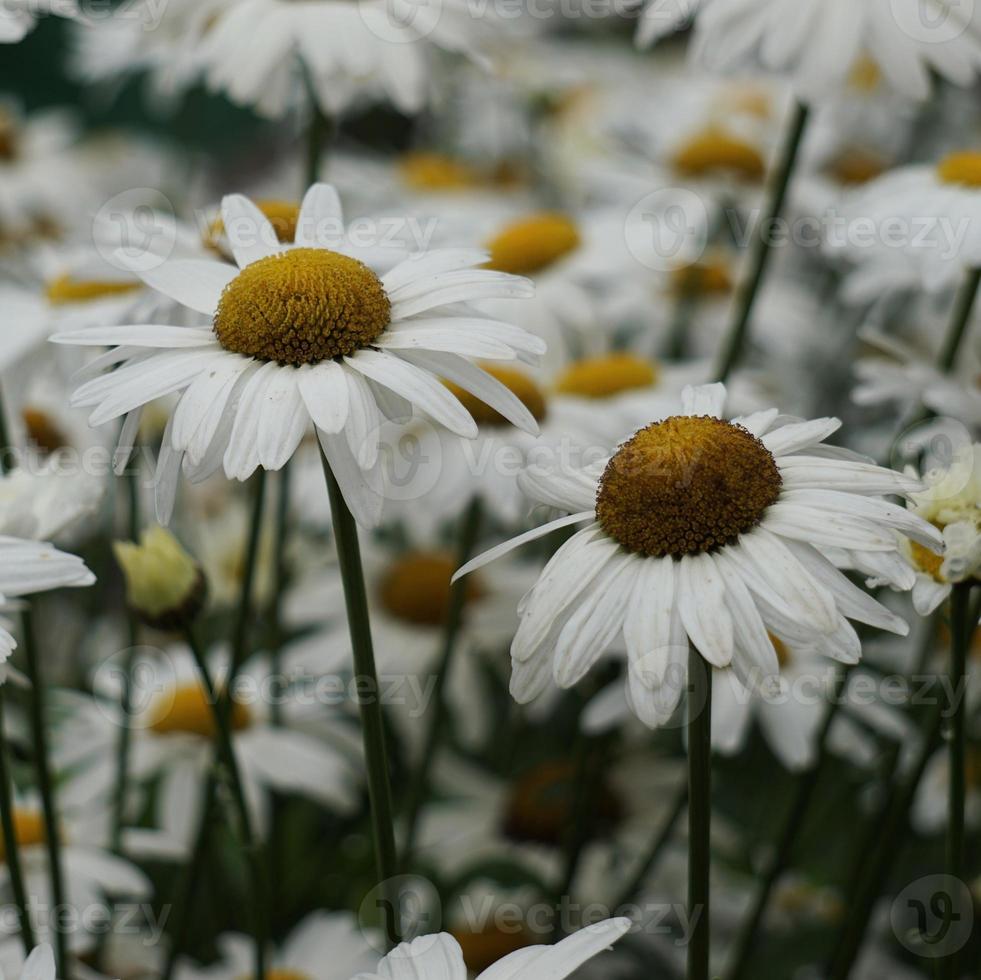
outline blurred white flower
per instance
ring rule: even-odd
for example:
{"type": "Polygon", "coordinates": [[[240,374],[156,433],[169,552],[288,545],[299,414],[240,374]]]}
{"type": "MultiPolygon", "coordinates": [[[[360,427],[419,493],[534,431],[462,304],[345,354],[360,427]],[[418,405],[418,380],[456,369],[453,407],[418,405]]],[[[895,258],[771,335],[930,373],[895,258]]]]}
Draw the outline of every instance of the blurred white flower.
{"type": "Polygon", "coordinates": [[[81,16],[78,6],[77,0],[4,0],[0,7],[0,43],[18,43],[33,30],[40,16],[49,14],[75,19],[81,16]]]}

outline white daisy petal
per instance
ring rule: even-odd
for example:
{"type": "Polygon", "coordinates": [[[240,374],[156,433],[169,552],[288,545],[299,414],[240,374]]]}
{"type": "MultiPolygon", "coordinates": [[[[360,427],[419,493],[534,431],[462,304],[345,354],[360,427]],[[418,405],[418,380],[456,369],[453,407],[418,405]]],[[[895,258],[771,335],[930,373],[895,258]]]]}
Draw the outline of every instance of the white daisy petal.
{"type": "Polygon", "coordinates": [[[290,367],[282,367],[273,375],[264,392],[262,411],[259,421],[257,449],[260,463],[267,470],[276,471],[282,468],[295,452],[307,430],[309,417],[298,389],[296,370],[290,367]]]}
{"type": "Polygon", "coordinates": [[[726,398],[726,390],[723,384],[715,383],[706,385],[692,386],[686,386],[682,393],[682,414],[688,416],[708,416],[721,418],[726,398]]]}
{"type": "Polygon", "coordinates": [[[715,667],[726,667],[731,662],[734,648],[734,635],[732,619],[725,600],[725,587],[723,579],[710,554],[683,555],[678,569],[677,586],[677,603],[683,624],[693,644],[704,658],[715,667]]]}
{"type": "Polygon", "coordinates": [[[270,221],[254,203],[241,194],[230,194],[223,198],[221,208],[224,231],[239,269],[284,250],[270,221]]]}
{"type": "Polygon", "coordinates": [[[336,434],[342,430],[348,418],[349,406],[349,389],[344,369],[334,361],[325,361],[312,366],[306,366],[299,372],[298,387],[307,409],[315,425],[322,431],[329,434],[336,434]]]}
{"type": "Polygon", "coordinates": [[[165,262],[153,269],[140,272],[141,277],[146,284],[185,306],[202,314],[214,315],[225,287],[238,275],[238,269],[226,263],[189,259],[177,259],[165,262]]]}
{"type": "Polygon", "coordinates": [[[333,186],[322,182],[311,186],[307,191],[302,202],[297,221],[295,244],[299,247],[317,247],[330,248],[332,243],[336,241],[339,232],[343,230],[343,212],[339,196],[333,186]]]}
{"type": "Polygon", "coordinates": [[[782,426],[761,436],[761,441],[766,448],[776,456],[793,454],[825,440],[841,427],[841,420],[834,418],[824,418],[782,426]]]}

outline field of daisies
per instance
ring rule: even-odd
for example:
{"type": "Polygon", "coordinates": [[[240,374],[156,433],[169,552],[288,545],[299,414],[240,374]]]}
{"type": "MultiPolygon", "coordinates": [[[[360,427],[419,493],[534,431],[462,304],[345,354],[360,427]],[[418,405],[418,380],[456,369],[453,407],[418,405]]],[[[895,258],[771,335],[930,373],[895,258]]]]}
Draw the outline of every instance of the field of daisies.
{"type": "Polygon", "coordinates": [[[0,980],[961,980],[981,977],[981,72],[981,0],[0,0],[0,980]]]}

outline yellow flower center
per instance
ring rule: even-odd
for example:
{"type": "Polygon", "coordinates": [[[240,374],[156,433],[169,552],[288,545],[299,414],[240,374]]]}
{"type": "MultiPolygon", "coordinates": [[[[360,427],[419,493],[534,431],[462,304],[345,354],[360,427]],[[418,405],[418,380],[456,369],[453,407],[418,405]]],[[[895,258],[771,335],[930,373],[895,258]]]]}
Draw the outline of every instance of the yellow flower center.
{"type": "Polygon", "coordinates": [[[882,73],[878,63],[866,54],[862,54],[856,61],[850,73],[848,81],[850,86],[858,92],[871,93],[878,89],[882,81],[882,73]]]}
{"type": "MultiPolygon", "coordinates": [[[[14,835],[17,845],[21,848],[43,844],[47,838],[43,815],[38,811],[15,808],[13,812],[14,835]]],[[[7,855],[7,848],[5,839],[0,833],[0,861],[6,861],[7,855]]]]}
{"type": "MultiPolygon", "coordinates": [[[[517,369],[499,366],[494,364],[482,363],[480,367],[504,385],[519,398],[535,419],[540,422],[545,418],[547,409],[545,395],[535,381],[526,373],[517,369]]],[[[511,425],[508,421],[494,409],[468,391],[449,381],[443,382],[470,413],[479,425],[498,427],[511,425]]]]}
{"type": "Polygon", "coordinates": [[[581,238],[576,224],[566,215],[554,212],[541,212],[513,222],[502,229],[487,245],[491,256],[488,266],[498,271],[521,275],[530,275],[545,270],[580,246],[581,238]]]}
{"type": "Polygon", "coordinates": [[[766,167],[763,157],[757,148],[719,126],[713,125],[699,132],[676,150],[672,162],[674,169],[683,176],[698,178],[721,174],[729,174],[747,180],[758,181],[764,176],[766,167]]]}
{"type": "Polygon", "coordinates": [[[733,287],[733,281],[728,264],[722,259],[707,259],[673,269],[671,283],[672,290],[676,295],[695,296],[723,295],[730,293],[733,287]]]}
{"type": "Polygon", "coordinates": [[[364,263],[330,250],[301,248],[262,258],[244,268],[222,293],[214,319],[214,329],[220,343],[228,350],[267,361],[294,365],[311,364],[350,354],[371,344],[390,323],[391,304],[379,278],[364,263]]]}
{"type": "Polygon", "coordinates": [[[6,114],[0,111],[0,161],[12,162],[16,160],[19,154],[19,139],[14,121],[6,114]]]}
{"type": "MultiPolygon", "coordinates": [[[[196,683],[179,685],[161,698],[162,702],[149,727],[159,734],[187,733],[213,740],[217,732],[214,719],[214,708],[203,685],[196,683]]],[[[231,716],[231,728],[236,731],[247,729],[254,721],[248,705],[233,701],[231,716]]]]}
{"type": "MultiPolygon", "coordinates": [[[[275,232],[279,243],[292,244],[295,240],[300,208],[298,202],[270,199],[256,201],[255,204],[269,221],[275,232]]],[[[206,246],[223,254],[228,254],[221,243],[225,233],[223,218],[219,215],[208,228],[203,240],[206,246]]]]}
{"type": "Polygon", "coordinates": [[[69,275],[62,275],[49,282],[44,294],[51,305],[64,305],[89,302],[109,297],[123,295],[140,290],[142,286],[137,282],[107,281],[75,279],[69,275]]]}
{"type": "Polygon", "coordinates": [[[409,188],[416,191],[452,191],[471,188],[480,183],[479,176],[471,166],[463,162],[442,154],[420,152],[407,154],[399,163],[399,170],[404,181],[409,188]]]}
{"type": "Polygon", "coordinates": [[[656,557],[705,553],[731,543],[758,524],[765,510],[778,499],[782,482],[775,460],[761,442],[744,428],[713,417],[673,417],[642,429],[623,445],[611,459],[601,479],[596,504],[597,519],[605,532],[629,551],[656,557]]]}
{"type": "Polygon", "coordinates": [[[944,557],[935,553],[920,543],[913,541],[909,541],[910,551],[913,561],[919,570],[939,583],[944,582],[941,572],[944,557]]]}
{"type": "MultiPolygon", "coordinates": [[[[503,833],[513,841],[560,846],[567,840],[575,807],[576,765],[566,760],[558,760],[536,766],[519,778],[512,787],[504,816],[503,833]]],[[[606,835],[618,825],[624,816],[623,804],[608,782],[601,780],[590,802],[588,834],[593,838],[606,835]]]]}
{"type": "Polygon", "coordinates": [[[766,121],[772,114],[772,101],[769,93],[765,88],[749,84],[744,84],[733,87],[731,91],[726,91],[723,96],[723,104],[730,111],[752,116],[766,121]]]}
{"type": "Polygon", "coordinates": [[[772,633],[768,633],[769,638],[773,646],[776,653],[778,663],[781,670],[791,665],[793,659],[789,650],[783,641],[772,633]]]}
{"type": "Polygon", "coordinates": [[[626,391],[650,387],[656,384],[658,377],[658,370],[655,364],[628,353],[611,353],[574,362],[560,375],[556,383],[556,389],[559,393],[594,399],[608,398],[626,391]]]}
{"type": "Polygon", "coordinates": [[[869,182],[882,174],[888,165],[881,157],[871,153],[857,150],[839,156],[827,169],[828,174],[839,183],[844,185],[855,186],[869,182]]]}
{"type": "MultiPolygon", "coordinates": [[[[379,587],[379,598],[384,609],[395,617],[415,625],[438,626],[445,624],[449,610],[452,575],[456,569],[456,561],[449,554],[420,552],[407,555],[394,563],[384,575],[379,587]]],[[[466,579],[464,598],[466,604],[480,598],[483,593],[479,578],[466,579]]]]}
{"type": "Polygon", "coordinates": [[[981,188],[981,151],[964,151],[947,155],[938,165],[937,170],[940,181],[947,184],[958,185],[973,188],[981,188]]]}
{"type": "Polygon", "coordinates": [[[449,931],[460,945],[465,964],[471,974],[480,974],[508,955],[535,943],[535,938],[527,928],[521,923],[503,928],[492,921],[475,929],[464,926],[453,928],[449,931]]]}
{"type": "Polygon", "coordinates": [[[29,443],[44,453],[48,454],[53,453],[67,446],[68,440],[48,414],[41,410],[29,407],[25,407],[22,411],[22,419],[25,426],[27,438],[29,443]]]}

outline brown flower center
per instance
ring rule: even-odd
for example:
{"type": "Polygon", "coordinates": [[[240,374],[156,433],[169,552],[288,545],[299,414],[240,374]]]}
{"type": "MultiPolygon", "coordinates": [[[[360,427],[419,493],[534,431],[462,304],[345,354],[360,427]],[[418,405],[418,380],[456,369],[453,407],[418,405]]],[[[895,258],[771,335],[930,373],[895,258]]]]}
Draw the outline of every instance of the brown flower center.
{"type": "MultiPolygon", "coordinates": [[[[452,576],[456,568],[456,561],[448,554],[419,552],[407,555],[394,563],[383,576],[379,588],[379,597],[383,607],[393,616],[415,625],[428,626],[440,626],[445,624],[449,610],[452,576]]],[[[478,599],[484,594],[478,577],[470,576],[465,582],[464,600],[466,604],[478,599]]]]}
{"type": "Polygon", "coordinates": [[[56,452],[69,444],[68,440],[48,414],[42,410],[26,407],[22,411],[22,418],[25,426],[27,438],[29,443],[44,453],[49,454],[56,452]]]}
{"type": "MultiPolygon", "coordinates": [[[[480,367],[504,385],[517,396],[536,420],[540,422],[545,418],[547,411],[546,398],[540,387],[529,375],[520,370],[482,362],[480,367]]],[[[452,382],[446,381],[444,383],[470,413],[478,425],[495,427],[510,426],[510,422],[494,409],[476,396],[452,382]]]]}
{"type": "Polygon", "coordinates": [[[214,331],[225,349],[262,360],[294,365],[312,364],[353,353],[371,344],[389,325],[391,304],[378,276],[360,261],[326,249],[297,248],[261,259],[245,267],[222,293],[214,319],[214,331]]]}
{"type": "Polygon", "coordinates": [[[704,553],[729,544],[758,524],[765,511],[779,497],[782,481],[774,458],[758,439],[740,426],[712,417],[673,417],[640,430],[615,453],[601,478],[596,505],[597,518],[604,531],[629,551],[656,557],[704,553]]]}
{"type": "MultiPolygon", "coordinates": [[[[217,734],[212,705],[203,685],[190,683],[178,686],[168,695],[164,695],[158,710],[150,722],[150,729],[160,734],[184,733],[197,735],[212,740],[217,734]]],[[[239,731],[249,728],[253,721],[252,713],[247,705],[233,700],[231,718],[232,730],[239,731]]]]}
{"type": "Polygon", "coordinates": [[[576,224],[566,215],[554,212],[541,212],[511,223],[498,233],[488,244],[491,257],[487,266],[498,271],[521,275],[530,275],[543,271],[578,248],[582,241],[576,224]]]}

